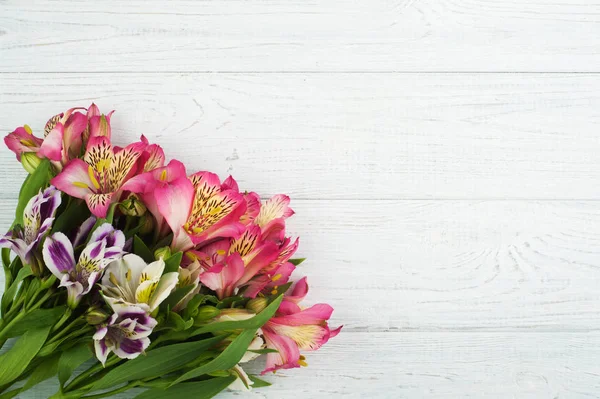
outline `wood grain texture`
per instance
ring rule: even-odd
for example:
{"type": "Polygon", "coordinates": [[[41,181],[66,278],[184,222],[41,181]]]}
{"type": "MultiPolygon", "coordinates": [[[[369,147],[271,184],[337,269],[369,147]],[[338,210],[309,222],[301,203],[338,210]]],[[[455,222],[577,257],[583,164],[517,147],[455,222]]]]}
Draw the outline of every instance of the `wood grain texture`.
{"type": "Polygon", "coordinates": [[[379,0],[366,1],[324,0],[290,2],[285,0],[253,1],[185,1],[169,2],[140,0],[124,2],[116,0],[97,2],[63,0],[24,2],[17,0],[0,2],[0,71],[54,71],[58,72],[121,71],[312,71],[317,72],[342,71],[600,71],[600,3],[593,1],[567,0],[518,1],[506,0],[379,0]]]}
{"type": "MultiPolygon", "coordinates": [[[[600,331],[600,278],[598,260],[600,253],[600,202],[471,201],[292,201],[297,214],[290,220],[290,234],[302,238],[298,256],[310,258],[298,269],[298,274],[308,276],[311,287],[308,303],[324,302],[334,305],[333,325],[345,324],[345,332],[426,331],[551,331],[555,332],[600,331]]],[[[2,227],[7,228],[11,223],[6,216],[12,213],[14,201],[2,196],[0,211],[2,227]]]]}
{"type": "MultiPolygon", "coordinates": [[[[116,109],[112,130],[119,145],[135,139],[142,133],[194,170],[207,169],[237,178],[242,188],[255,190],[265,197],[281,192],[290,193],[297,215],[290,220],[290,232],[301,237],[300,255],[310,259],[299,268],[312,285],[307,303],[326,302],[336,307],[331,324],[345,324],[343,332],[320,351],[307,355],[310,367],[266,377],[275,385],[248,394],[224,393],[221,398],[589,398],[600,398],[600,157],[600,2],[575,0],[341,0],[167,1],[0,0],[0,131],[5,133],[26,122],[39,132],[48,116],[95,100],[103,110],[116,109]]],[[[25,174],[10,152],[0,150],[0,232],[11,224],[18,191],[25,174]]],[[[21,396],[27,399],[44,399],[56,391],[55,383],[48,382],[21,396]]]]}
{"type": "MultiPolygon", "coordinates": [[[[274,385],[248,393],[226,393],[219,395],[219,399],[246,398],[265,398],[274,399],[295,397],[322,398],[340,397],[349,398],[426,398],[565,398],[582,399],[597,398],[600,390],[600,333],[492,333],[468,332],[462,333],[365,333],[341,334],[318,352],[307,354],[308,368],[283,371],[264,377],[274,385]]],[[[32,399],[43,399],[56,392],[56,384],[48,380],[23,396],[32,399]]],[[[113,397],[117,399],[131,398],[135,396],[130,393],[113,397]]],[[[256,364],[249,370],[260,371],[263,364],[256,364]]]]}
{"type": "MultiPolygon", "coordinates": [[[[600,75],[488,74],[325,74],[107,74],[0,74],[0,131],[9,132],[19,124],[28,123],[39,133],[49,116],[76,105],[86,106],[94,99],[104,110],[117,109],[113,121],[115,139],[121,143],[136,139],[143,133],[163,146],[169,156],[181,159],[192,170],[210,169],[222,175],[233,173],[243,188],[253,189],[265,196],[285,192],[298,199],[600,199],[600,151],[598,124],[600,117],[600,75]]],[[[7,172],[5,183],[14,186],[21,182],[20,167],[8,151],[1,151],[0,167],[7,172]]]]}

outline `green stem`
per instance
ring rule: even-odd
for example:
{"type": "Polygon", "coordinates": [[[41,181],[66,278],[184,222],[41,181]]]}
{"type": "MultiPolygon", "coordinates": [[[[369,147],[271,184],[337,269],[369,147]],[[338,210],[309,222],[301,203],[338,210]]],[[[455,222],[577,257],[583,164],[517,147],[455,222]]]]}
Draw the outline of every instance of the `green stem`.
{"type": "Polygon", "coordinates": [[[11,327],[19,321],[24,318],[27,313],[26,312],[22,312],[18,314],[17,314],[13,319],[0,330],[0,342],[5,339],[6,339],[7,332],[9,332],[11,327]]]}
{"type": "Polygon", "coordinates": [[[120,393],[124,392],[132,388],[136,387],[141,383],[138,381],[134,381],[120,388],[114,389],[114,390],[98,394],[93,395],[85,396],[81,399],[99,399],[111,396],[120,393]]]}
{"type": "MultiPolygon", "coordinates": [[[[53,333],[60,329],[62,326],[69,318],[72,314],[72,311],[69,307],[66,312],[63,315],[57,324],[52,328],[51,333],[53,333]]],[[[69,329],[72,325],[74,323],[72,323],[65,329],[69,329]]]]}
{"type": "MultiPolygon", "coordinates": [[[[92,375],[97,372],[110,367],[119,362],[121,359],[115,356],[107,360],[105,366],[99,363],[92,366],[74,379],[65,387],[64,391],[67,392],[77,388],[81,383],[85,381],[92,375]]],[[[87,385],[83,386],[87,388],[87,385]]]]}
{"type": "MultiPolygon", "coordinates": [[[[42,298],[32,306],[29,309],[26,304],[26,308],[28,312],[29,311],[37,309],[43,305],[45,301],[51,297],[54,293],[54,291],[55,290],[51,289],[45,294],[44,294],[42,298]]],[[[32,298],[32,302],[33,300],[35,298],[32,298]]]]}

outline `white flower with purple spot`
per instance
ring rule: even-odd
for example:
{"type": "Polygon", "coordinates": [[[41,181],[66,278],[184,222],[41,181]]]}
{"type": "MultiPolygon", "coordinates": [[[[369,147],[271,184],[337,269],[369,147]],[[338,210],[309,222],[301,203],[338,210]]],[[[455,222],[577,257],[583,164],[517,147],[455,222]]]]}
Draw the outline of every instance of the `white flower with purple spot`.
{"type": "Polygon", "coordinates": [[[96,356],[101,363],[105,364],[108,355],[112,352],[121,359],[134,359],[146,350],[150,343],[149,336],[157,323],[155,319],[148,315],[144,310],[134,306],[120,308],[119,312],[113,314],[107,322],[99,327],[93,337],[96,356]]]}
{"type": "Polygon", "coordinates": [[[100,278],[104,270],[110,262],[120,259],[124,255],[123,248],[125,241],[125,235],[120,231],[114,229],[110,224],[106,223],[97,228],[92,235],[88,243],[79,256],[76,263],[73,245],[64,233],[56,233],[45,240],[42,253],[46,266],[60,281],[60,286],[68,289],[68,304],[71,308],[75,308],[83,296],[90,292],[94,285],[100,278]]]}
{"type": "Polygon", "coordinates": [[[24,264],[32,265],[37,260],[35,255],[40,244],[51,229],[55,216],[57,210],[61,203],[61,192],[54,187],[50,186],[30,199],[24,210],[23,217],[23,225],[20,229],[16,229],[0,238],[0,247],[5,248],[11,248],[21,259],[24,264]]]}

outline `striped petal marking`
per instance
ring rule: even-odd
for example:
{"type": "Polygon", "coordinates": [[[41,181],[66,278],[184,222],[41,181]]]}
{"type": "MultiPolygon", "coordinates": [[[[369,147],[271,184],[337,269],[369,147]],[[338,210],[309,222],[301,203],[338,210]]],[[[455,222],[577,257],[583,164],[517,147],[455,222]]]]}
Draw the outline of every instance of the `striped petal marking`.
{"type": "Polygon", "coordinates": [[[232,212],[240,203],[240,195],[232,191],[225,191],[221,192],[219,179],[214,173],[204,172],[191,176],[191,180],[195,190],[195,196],[191,214],[187,222],[184,226],[185,230],[191,235],[197,235],[201,234],[216,224],[232,212]]]}

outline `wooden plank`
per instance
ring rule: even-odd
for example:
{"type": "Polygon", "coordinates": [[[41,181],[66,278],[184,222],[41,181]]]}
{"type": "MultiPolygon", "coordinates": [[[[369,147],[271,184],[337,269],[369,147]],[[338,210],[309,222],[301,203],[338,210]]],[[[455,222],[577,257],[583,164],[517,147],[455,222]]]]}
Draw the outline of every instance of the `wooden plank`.
{"type": "MultiPolygon", "coordinates": [[[[49,116],[76,105],[86,106],[94,99],[104,110],[117,109],[113,119],[115,140],[122,144],[135,139],[142,133],[165,148],[169,156],[181,159],[192,170],[211,169],[225,177],[230,172],[238,178],[242,187],[268,196],[282,191],[303,199],[600,199],[600,140],[598,136],[600,113],[600,75],[488,74],[483,75],[461,74],[234,74],[0,74],[0,131],[9,132],[18,124],[29,123],[38,133],[49,116]]],[[[12,155],[5,150],[0,152],[0,166],[5,173],[3,183],[15,185],[23,179],[12,155]]]]}
{"type": "Polygon", "coordinates": [[[192,1],[149,2],[145,0],[88,2],[72,0],[24,2],[17,0],[8,0],[0,4],[0,71],[8,72],[163,71],[391,71],[600,71],[600,3],[576,0],[548,0],[526,3],[509,0],[446,0],[426,1],[404,0],[376,0],[365,2],[337,0],[323,0],[292,2],[283,0],[257,1],[229,1],[226,7],[219,1],[192,1]]]}
{"type": "MultiPolygon", "coordinates": [[[[352,398],[500,398],[597,398],[600,390],[600,367],[597,360],[600,355],[600,335],[596,333],[469,333],[342,333],[317,352],[307,354],[308,368],[288,370],[266,376],[273,386],[242,394],[246,398],[281,398],[296,397],[319,398],[343,397],[352,398]]],[[[48,380],[27,394],[28,398],[46,398],[56,391],[56,384],[48,380]]],[[[241,394],[232,392],[219,395],[220,399],[239,398],[241,394]]],[[[130,393],[114,396],[121,399],[134,397],[130,393]]],[[[258,372],[263,364],[256,364],[249,369],[258,372]]]]}
{"type": "MultiPolygon", "coordinates": [[[[332,325],[344,324],[347,331],[524,331],[600,331],[600,277],[598,273],[600,250],[600,202],[502,201],[322,201],[293,201],[293,207],[297,213],[290,221],[289,234],[302,238],[298,256],[310,258],[298,269],[296,276],[308,275],[311,288],[306,304],[325,302],[335,307],[332,325]]],[[[14,200],[9,200],[4,191],[0,199],[1,230],[8,228],[14,200]]],[[[14,197],[17,188],[7,187],[14,197]]]]}

